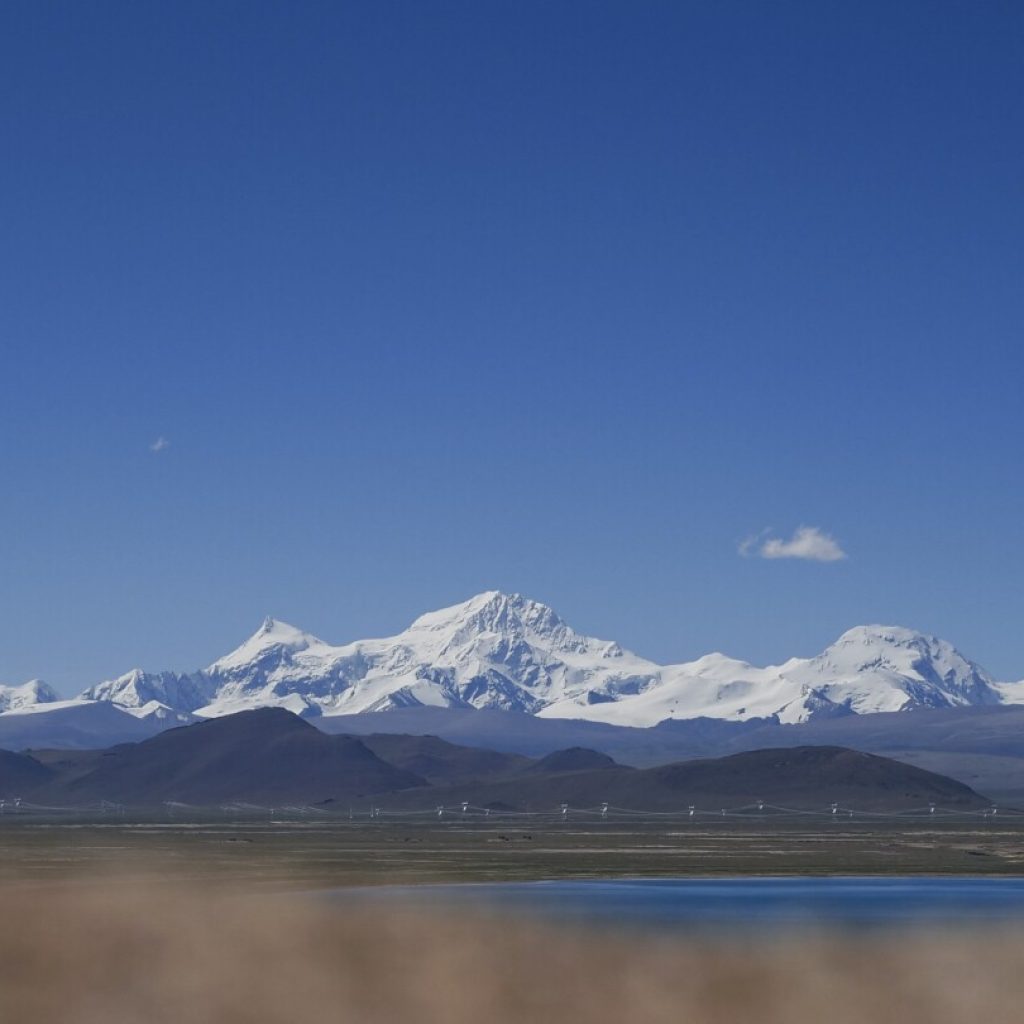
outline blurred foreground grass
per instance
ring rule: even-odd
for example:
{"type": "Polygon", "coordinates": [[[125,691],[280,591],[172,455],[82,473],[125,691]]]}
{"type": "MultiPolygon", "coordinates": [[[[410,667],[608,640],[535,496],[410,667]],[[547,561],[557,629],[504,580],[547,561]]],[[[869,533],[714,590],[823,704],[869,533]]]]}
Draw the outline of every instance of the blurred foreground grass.
{"type": "Polygon", "coordinates": [[[5,885],[0,891],[0,1020],[14,1024],[296,1024],[300,1022],[459,1024],[710,1022],[714,1024],[848,1024],[949,1024],[1019,1022],[1024,1012],[1024,934],[1017,932],[885,933],[704,940],[583,931],[526,921],[386,908],[349,910],[299,895],[251,893],[164,879],[121,881],[113,873],[109,880],[5,885]]]}
{"type": "Polygon", "coordinates": [[[1020,1022],[1024,997],[1024,935],[1015,932],[794,937],[760,941],[642,938],[605,932],[594,934],[531,923],[399,910],[350,912],[298,896],[242,896],[155,881],[153,885],[114,882],[51,886],[4,887],[0,958],[0,1018],[5,1022],[92,1024],[292,1024],[309,1021],[521,1024],[525,1022],[690,1022],[790,1024],[1020,1022]]]}
{"type": "Polygon", "coordinates": [[[1024,1019],[1024,932],[1011,930],[797,935],[706,940],[570,928],[520,919],[376,906],[346,907],[311,893],[342,885],[561,878],[738,874],[1018,874],[1024,867],[1024,833],[1006,825],[787,827],[751,823],[684,829],[661,826],[544,827],[527,833],[508,829],[335,823],[258,822],[127,823],[6,821],[0,835],[0,1024],[321,1024],[477,1024],[645,1024],[651,1022],[730,1024],[1016,1024],[1024,1019]]]}

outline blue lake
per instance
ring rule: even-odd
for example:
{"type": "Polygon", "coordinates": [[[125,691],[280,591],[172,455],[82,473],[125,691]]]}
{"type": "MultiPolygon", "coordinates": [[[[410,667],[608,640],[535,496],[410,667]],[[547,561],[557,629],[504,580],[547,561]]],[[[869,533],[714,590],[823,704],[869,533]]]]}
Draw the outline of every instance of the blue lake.
{"type": "Polygon", "coordinates": [[[1024,924],[1024,878],[831,877],[827,878],[759,878],[604,880],[411,886],[336,892],[333,898],[362,904],[399,903],[438,908],[493,911],[565,922],[686,930],[738,930],[820,926],[851,928],[974,925],[999,922],[1024,924]]]}

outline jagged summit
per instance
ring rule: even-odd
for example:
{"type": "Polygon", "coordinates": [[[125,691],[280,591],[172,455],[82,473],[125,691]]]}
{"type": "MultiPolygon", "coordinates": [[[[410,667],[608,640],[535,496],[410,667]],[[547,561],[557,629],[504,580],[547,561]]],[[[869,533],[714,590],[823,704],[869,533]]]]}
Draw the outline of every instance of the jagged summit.
{"type": "MultiPolygon", "coordinates": [[[[157,716],[172,722],[193,716],[214,717],[250,708],[280,707],[304,716],[337,715],[419,706],[511,710],[545,717],[583,719],[621,725],[652,726],[664,720],[703,717],[733,720],[771,718],[788,723],[823,717],[918,708],[1024,702],[1024,684],[995,683],[984,670],[939,638],[898,626],[868,625],[850,629],[814,658],[793,658],[779,665],[758,667],[717,652],[687,663],[660,666],[611,642],[578,634],[549,606],[521,595],[490,590],[454,605],[419,616],[407,629],[393,636],[335,645],[271,616],[244,643],[202,671],[184,674],[135,671],[89,688],[80,696],[82,702],[108,701],[139,717],[157,716]]],[[[57,697],[41,689],[18,698],[36,703],[57,697]]]]}
{"type": "Polygon", "coordinates": [[[565,624],[549,606],[517,594],[507,594],[493,590],[481,593],[464,602],[419,616],[410,626],[410,630],[445,630],[455,628],[469,628],[494,631],[513,630],[544,632],[565,628],[565,624]]]}
{"type": "Polygon", "coordinates": [[[247,664],[273,650],[292,652],[302,651],[314,646],[326,646],[316,637],[280,620],[267,616],[253,635],[232,652],[214,662],[207,671],[211,673],[227,671],[241,665],[247,664]]]}
{"type": "Polygon", "coordinates": [[[526,641],[549,650],[583,651],[587,645],[587,639],[574,632],[549,606],[518,594],[505,594],[499,591],[487,591],[459,604],[423,615],[415,620],[404,635],[409,636],[420,634],[443,638],[445,646],[464,644],[482,636],[504,636],[513,641],[526,641]]]}
{"type": "Polygon", "coordinates": [[[252,639],[261,637],[280,640],[284,642],[293,640],[299,636],[309,636],[305,632],[283,621],[267,615],[262,622],[259,628],[253,635],[252,639]]]}

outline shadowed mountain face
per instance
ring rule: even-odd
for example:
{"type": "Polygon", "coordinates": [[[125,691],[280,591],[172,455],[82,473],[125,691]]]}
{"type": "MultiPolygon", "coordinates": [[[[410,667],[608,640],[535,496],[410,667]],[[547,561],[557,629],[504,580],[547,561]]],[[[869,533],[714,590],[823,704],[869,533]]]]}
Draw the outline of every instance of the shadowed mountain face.
{"type": "Polygon", "coordinates": [[[0,799],[9,800],[24,797],[27,793],[37,790],[51,779],[52,773],[50,769],[29,756],[0,750],[0,799]]]}
{"type": "Polygon", "coordinates": [[[167,728],[166,720],[158,718],[139,719],[111,703],[95,702],[84,704],[47,706],[45,713],[0,713],[0,748],[17,750],[42,747],[87,749],[109,746],[116,743],[135,742],[151,737],[167,728]]]}

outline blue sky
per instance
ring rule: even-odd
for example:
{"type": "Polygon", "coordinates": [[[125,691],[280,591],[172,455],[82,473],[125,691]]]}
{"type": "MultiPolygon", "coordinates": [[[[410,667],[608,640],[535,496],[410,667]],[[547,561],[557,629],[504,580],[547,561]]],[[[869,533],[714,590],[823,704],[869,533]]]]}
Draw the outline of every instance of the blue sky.
{"type": "Polygon", "coordinates": [[[0,281],[0,682],[42,676],[67,692],[129,668],[196,668],[241,642],[268,612],[336,642],[397,631],[419,613],[494,587],[549,602],[574,626],[667,662],[718,649],[761,663],[815,653],[850,625],[881,620],[940,633],[1002,678],[1024,677],[1022,313],[1024,10],[1018,3],[447,2],[21,3],[0,10],[0,281]],[[847,556],[826,561],[783,556],[798,527],[815,527],[847,556]]]}

